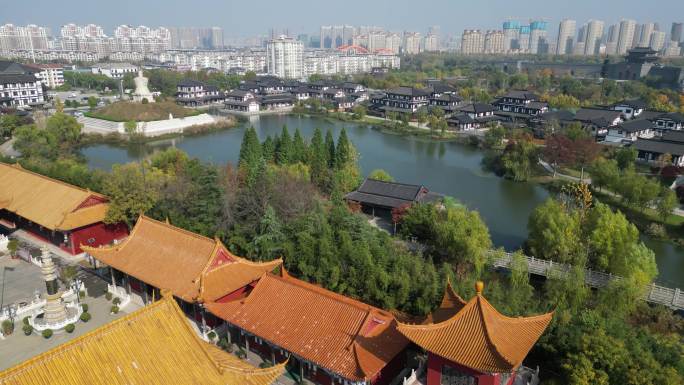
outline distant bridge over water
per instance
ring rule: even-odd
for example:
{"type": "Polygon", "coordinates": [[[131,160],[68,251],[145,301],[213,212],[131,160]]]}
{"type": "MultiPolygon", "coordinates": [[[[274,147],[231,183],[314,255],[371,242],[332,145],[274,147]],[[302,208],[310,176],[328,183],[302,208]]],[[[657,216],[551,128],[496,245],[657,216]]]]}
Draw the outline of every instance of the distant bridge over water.
{"type": "MultiPolygon", "coordinates": [[[[646,287],[647,291],[643,298],[648,302],[667,306],[675,310],[684,311],[684,296],[679,288],[674,289],[653,284],[646,287]]],[[[551,271],[559,271],[563,274],[567,274],[571,267],[568,265],[547,260],[526,256],[529,273],[541,276],[548,277],[551,271]]],[[[606,286],[610,281],[623,279],[622,277],[592,270],[586,268],[585,273],[585,281],[588,286],[598,288],[606,286]]],[[[505,255],[490,262],[491,265],[497,268],[509,269],[513,260],[513,253],[506,253],[505,255]]]]}

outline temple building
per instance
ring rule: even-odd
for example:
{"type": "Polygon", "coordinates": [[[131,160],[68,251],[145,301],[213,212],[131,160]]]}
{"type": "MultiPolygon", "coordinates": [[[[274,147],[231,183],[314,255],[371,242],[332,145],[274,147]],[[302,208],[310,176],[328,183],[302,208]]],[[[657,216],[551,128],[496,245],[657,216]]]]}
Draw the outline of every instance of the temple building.
{"type": "Polygon", "coordinates": [[[521,364],[531,349],[546,329],[552,318],[552,313],[529,317],[507,317],[499,313],[482,295],[483,284],[479,281],[476,286],[476,294],[468,303],[461,299],[448,284],[441,306],[428,319],[424,324],[416,325],[398,324],[398,330],[411,341],[428,353],[427,374],[427,385],[455,384],[478,385],[510,385],[528,381],[517,382],[516,378],[530,375],[521,369],[521,364]]]}
{"type": "Polygon", "coordinates": [[[272,271],[281,265],[281,259],[263,263],[252,262],[234,255],[217,239],[208,238],[141,215],[128,238],[116,245],[98,248],[84,247],[85,251],[98,262],[109,266],[109,277],[114,287],[123,287],[136,303],[145,304],[152,302],[154,298],[159,298],[159,290],[168,289],[177,299],[181,308],[201,325],[213,326],[217,321],[203,310],[202,302],[228,300],[244,296],[264,273],[272,271]]]}
{"type": "Polygon", "coordinates": [[[419,203],[438,203],[445,197],[441,194],[429,191],[425,186],[383,181],[370,178],[366,178],[358,189],[349,193],[345,197],[346,201],[350,203],[358,203],[363,213],[374,216],[382,217],[391,220],[392,218],[392,210],[395,209],[419,203]]]}
{"type": "Polygon", "coordinates": [[[264,369],[254,368],[234,355],[223,351],[199,338],[178,306],[170,295],[165,295],[163,299],[34,357],[0,373],[0,385],[102,385],[119,384],[238,385],[271,385],[284,371],[284,362],[264,369]]]}
{"type": "Polygon", "coordinates": [[[315,383],[328,385],[337,384],[389,384],[406,365],[406,348],[410,342],[397,331],[397,322],[392,314],[385,311],[294,278],[281,268],[281,275],[266,274],[259,281],[252,292],[244,299],[226,302],[220,301],[206,304],[209,311],[226,321],[231,341],[259,354],[270,361],[277,362],[289,357],[290,372],[315,383]]]}
{"type": "Polygon", "coordinates": [[[123,223],[111,225],[104,224],[109,200],[106,196],[59,181],[24,169],[18,164],[0,164],[0,225],[11,231],[24,230],[42,241],[46,241],[74,255],[82,252],[81,244],[94,247],[111,243],[112,241],[124,238],[128,233],[128,227],[123,223]]]}

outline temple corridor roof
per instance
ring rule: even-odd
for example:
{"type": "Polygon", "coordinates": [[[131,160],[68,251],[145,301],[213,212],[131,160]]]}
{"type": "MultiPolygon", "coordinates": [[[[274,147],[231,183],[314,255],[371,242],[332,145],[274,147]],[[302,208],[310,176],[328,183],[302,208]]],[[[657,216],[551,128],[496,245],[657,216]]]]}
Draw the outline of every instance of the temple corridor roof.
{"type": "Polygon", "coordinates": [[[442,322],[425,325],[415,325],[399,324],[398,330],[417,345],[430,352],[459,364],[484,373],[509,373],[518,367],[550,323],[552,317],[552,313],[529,317],[521,317],[513,318],[502,315],[482,296],[482,282],[477,285],[478,293],[450,318],[442,322]]]}
{"type": "Polygon", "coordinates": [[[0,163],[0,209],[7,210],[51,230],[70,230],[100,222],[104,220],[108,208],[107,197],[24,169],[18,164],[13,165],[0,163]]]}
{"type": "Polygon", "coordinates": [[[360,381],[371,379],[410,343],[396,330],[397,322],[390,313],[363,303],[291,277],[284,270],[282,276],[264,274],[247,298],[226,303],[206,303],[207,309],[215,315],[262,339],[349,380],[360,381]]]}
{"type": "Polygon", "coordinates": [[[161,300],[65,343],[0,373],[0,385],[121,385],[136,384],[159,385],[173,384],[182,385],[269,385],[284,372],[284,363],[265,369],[257,369],[212,345],[201,340],[194,331],[171,295],[165,295],[161,300]]]}
{"type": "Polygon", "coordinates": [[[161,289],[168,289],[176,296],[189,302],[213,301],[259,279],[264,273],[272,271],[283,263],[280,259],[265,263],[252,262],[236,256],[229,252],[219,240],[205,237],[141,215],[129,236],[118,245],[95,248],[83,247],[85,251],[100,261],[142,281],[161,289]]]}

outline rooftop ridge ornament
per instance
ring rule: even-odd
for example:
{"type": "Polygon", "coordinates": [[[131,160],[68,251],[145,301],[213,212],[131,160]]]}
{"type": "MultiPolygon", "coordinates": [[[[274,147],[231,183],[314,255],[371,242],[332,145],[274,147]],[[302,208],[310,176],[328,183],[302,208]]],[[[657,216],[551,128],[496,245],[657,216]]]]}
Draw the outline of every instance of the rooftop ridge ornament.
{"type": "Polygon", "coordinates": [[[476,293],[477,295],[481,295],[484,288],[484,282],[482,281],[477,281],[475,285],[476,293]]]}

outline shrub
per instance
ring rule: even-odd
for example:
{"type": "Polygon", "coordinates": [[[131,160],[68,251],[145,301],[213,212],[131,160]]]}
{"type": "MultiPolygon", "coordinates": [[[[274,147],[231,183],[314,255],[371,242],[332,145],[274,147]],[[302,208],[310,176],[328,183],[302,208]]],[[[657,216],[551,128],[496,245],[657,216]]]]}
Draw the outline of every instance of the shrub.
{"type": "Polygon", "coordinates": [[[22,328],[23,331],[26,336],[31,335],[34,329],[32,325],[28,324],[24,324],[22,328]]]}
{"type": "Polygon", "coordinates": [[[23,318],[22,322],[24,325],[28,325],[30,324],[29,320],[30,322],[30,318],[31,317],[27,316],[23,318]]]}
{"type": "Polygon", "coordinates": [[[89,305],[85,303],[82,303],[81,305],[83,312],[88,312],[89,308],[89,305]]]}
{"type": "Polygon", "coordinates": [[[68,333],[72,333],[74,331],[75,327],[75,325],[73,324],[68,324],[67,326],[66,324],[65,331],[68,333]]]}
{"type": "Polygon", "coordinates": [[[53,331],[50,329],[46,329],[42,331],[42,335],[45,339],[49,339],[53,334],[53,331]]]}
{"type": "Polygon", "coordinates": [[[2,323],[2,333],[5,335],[11,335],[14,329],[14,323],[9,320],[4,320],[2,323]]]}
{"type": "Polygon", "coordinates": [[[233,351],[233,345],[230,343],[228,341],[226,337],[222,337],[218,342],[218,346],[225,351],[230,353],[231,352],[233,351]]]}
{"type": "Polygon", "coordinates": [[[216,333],[214,331],[210,331],[207,336],[210,340],[214,340],[216,337],[216,333]]]}
{"type": "Polygon", "coordinates": [[[115,305],[113,305],[110,310],[112,312],[110,313],[117,314],[119,311],[119,307],[115,305]]]}
{"type": "Polygon", "coordinates": [[[113,297],[111,292],[107,292],[105,293],[105,297],[108,301],[112,300],[112,296],[113,297]]]}
{"type": "Polygon", "coordinates": [[[86,291],[82,290],[79,293],[79,297],[81,298],[85,298],[86,293],[84,292],[86,291]]]}
{"type": "Polygon", "coordinates": [[[117,298],[114,298],[113,303],[115,305],[119,305],[121,303],[121,299],[119,297],[115,297],[117,298]]]}
{"type": "Polygon", "coordinates": [[[80,317],[80,320],[84,322],[88,322],[92,317],[90,313],[86,312],[83,312],[80,317]]]}
{"type": "Polygon", "coordinates": [[[244,359],[246,356],[247,355],[244,349],[240,348],[239,349],[239,350],[235,352],[235,355],[239,358],[244,359]]]}
{"type": "Polygon", "coordinates": [[[645,232],[649,235],[654,237],[657,238],[665,238],[667,234],[665,228],[662,224],[656,223],[650,223],[645,232]]]}

